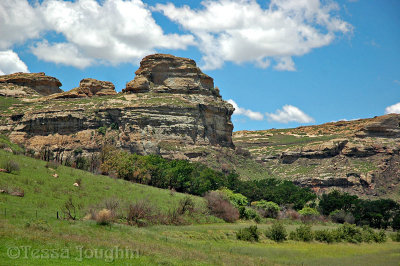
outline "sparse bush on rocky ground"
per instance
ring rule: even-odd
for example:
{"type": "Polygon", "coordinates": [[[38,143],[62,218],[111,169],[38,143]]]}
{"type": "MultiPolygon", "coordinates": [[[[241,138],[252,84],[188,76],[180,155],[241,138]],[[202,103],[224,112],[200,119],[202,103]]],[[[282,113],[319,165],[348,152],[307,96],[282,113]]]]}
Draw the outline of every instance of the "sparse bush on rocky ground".
{"type": "Polygon", "coordinates": [[[252,226],[245,228],[241,229],[237,232],[236,233],[236,238],[239,240],[255,242],[258,242],[260,233],[257,227],[258,226],[252,226]]]}
{"type": "Polygon", "coordinates": [[[287,232],[285,227],[281,222],[277,221],[276,221],[266,230],[265,235],[268,238],[276,242],[281,242],[287,239],[287,232]]]}
{"type": "Polygon", "coordinates": [[[211,214],[216,216],[217,217],[222,219],[227,222],[234,222],[239,219],[239,213],[237,209],[233,206],[233,204],[220,193],[215,191],[211,191],[206,194],[205,197],[207,201],[209,210],[210,210],[211,214]]]}

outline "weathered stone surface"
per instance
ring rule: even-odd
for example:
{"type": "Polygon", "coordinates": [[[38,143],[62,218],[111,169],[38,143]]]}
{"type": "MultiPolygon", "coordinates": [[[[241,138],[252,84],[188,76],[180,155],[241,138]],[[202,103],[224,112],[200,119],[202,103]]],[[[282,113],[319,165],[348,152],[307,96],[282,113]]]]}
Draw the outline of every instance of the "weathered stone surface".
{"type": "Polygon", "coordinates": [[[356,136],[361,137],[375,137],[396,138],[400,138],[400,115],[396,114],[388,114],[388,115],[377,117],[372,121],[363,127],[360,131],[356,133],[356,136]]]}
{"type": "Polygon", "coordinates": [[[202,73],[195,65],[194,60],[184,59],[176,59],[172,56],[162,56],[156,55],[147,57],[152,60],[142,60],[142,69],[138,71],[139,75],[156,77],[155,82],[149,91],[137,94],[133,93],[116,94],[113,85],[109,82],[104,82],[91,79],[82,80],[79,87],[70,91],[44,97],[21,106],[14,107],[11,113],[4,114],[4,119],[0,121],[0,132],[7,134],[13,142],[20,143],[39,154],[43,149],[65,159],[74,155],[74,150],[81,149],[85,156],[100,152],[103,145],[110,142],[117,147],[139,154],[159,154],[169,158],[194,159],[206,153],[203,149],[233,148],[232,137],[233,125],[231,121],[231,116],[234,110],[233,106],[212,93],[190,93],[194,91],[205,91],[213,88],[212,79],[202,73]],[[169,84],[168,93],[159,93],[159,86],[163,77],[168,77],[165,84],[169,84]],[[188,84],[198,84],[197,88],[181,86],[182,76],[178,73],[187,73],[184,80],[188,84]],[[95,95],[106,95],[95,99],[89,97],[95,95]],[[145,75],[140,74],[145,70],[149,72],[145,75]],[[206,80],[212,80],[209,85],[206,80]]]}
{"type": "Polygon", "coordinates": [[[56,94],[49,96],[46,100],[50,99],[73,98],[81,98],[86,97],[99,96],[116,95],[115,87],[112,82],[104,81],[100,81],[95,79],[89,78],[80,80],[80,86],[69,91],[56,94]]]}
{"type": "Polygon", "coordinates": [[[126,88],[122,91],[134,93],[141,92],[176,93],[188,93],[195,94],[214,95],[220,97],[218,88],[214,88],[214,83],[212,78],[202,72],[196,65],[195,61],[191,59],[183,58],[165,54],[156,54],[147,56],[141,61],[139,69],[135,73],[136,75],[134,80],[127,83],[126,88]]]}
{"type": "Polygon", "coordinates": [[[53,94],[63,92],[59,87],[62,85],[60,81],[54,77],[46,76],[44,72],[36,73],[23,73],[19,72],[13,74],[0,76],[0,95],[7,96],[17,97],[32,96],[45,96],[53,94]]]}

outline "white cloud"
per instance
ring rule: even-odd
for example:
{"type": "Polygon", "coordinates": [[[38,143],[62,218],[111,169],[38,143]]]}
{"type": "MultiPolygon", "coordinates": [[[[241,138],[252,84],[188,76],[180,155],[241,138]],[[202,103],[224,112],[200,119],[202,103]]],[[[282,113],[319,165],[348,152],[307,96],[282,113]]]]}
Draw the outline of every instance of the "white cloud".
{"type": "Polygon", "coordinates": [[[397,80],[392,81],[396,84],[400,85],[400,81],[398,80],[397,80]]]}
{"type": "Polygon", "coordinates": [[[398,103],[397,103],[393,105],[389,106],[385,109],[385,113],[387,114],[394,113],[400,114],[400,102],[398,103]]]}
{"type": "Polygon", "coordinates": [[[39,36],[40,31],[44,29],[44,25],[40,13],[25,0],[0,0],[0,49],[5,49],[10,48],[13,44],[17,43],[21,43],[31,38],[35,38],[39,36]]]}
{"type": "Polygon", "coordinates": [[[316,121],[311,117],[303,112],[303,111],[296,107],[291,105],[284,105],[281,110],[277,109],[275,113],[266,113],[266,117],[267,116],[269,121],[273,121],[281,123],[297,122],[300,123],[311,123],[316,121]]]}
{"type": "Polygon", "coordinates": [[[53,62],[57,64],[61,64],[70,65],[81,69],[87,67],[92,64],[93,60],[89,58],[85,57],[81,54],[76,46],[70,43],[57,43],[50,46],[47,41],[42,41],[44,42],[39,43],[35,46],[31,48],[34,55],[36,55],[39,59],[50,62],[53,62]]]}
{"type": "Polygon", "coordinates": [[[235,107],[234,115],[243,115],[251,119],[252,120],[263,120],[264,118],[263,114],[262,114],[259,112],[255,112],[251,110],[239,107],[236,102],[231,99],[229,99],[228,102],[233,105],[234,109],[235,107]]]}
{"type": "MultiPolygon", "coordinates": [[[[125,1],[121,0],[106,0],[100,4],[94,0],[78,0],[74,2],[67,2],[59,0],[45,0],[39,8],[45,20],[47,28],[65,36],[67,43],[57,44],[38,44],[40,51],[40,58],[44,60],[76,66],[83,60],[82,68],[95,62],[116,64],[124,62],[138,63],[146,54],[153,53],[155,48],[176,49],[186,49],[188,45],[194,44],[193,35],[164,34],[162,29],[155,21],[147,6],[140,0],[125,1]],[[64,46],[68,47],[68,51],[54,58],[50,53],[64,46]]],[[[39,53],[38,49],[34,48],[35,54],[39,53]]]]}
{"type": "Polygon", "coordinates": [[[8,50],[4,51],[0,51],[0,75],[9,74],[17,72],[29,72],[28,68],[24,62],[19,58],[18,54],[17,54],[11,50],[8,50]]]}
{"type": "Polygon", "coordinates": [[[283,70],[296,70],[291,56],[301,56],[316,48],[328,45],[335,39],[337,33],[347,33],[352,31],[352,26],[337,17],[334,11],[338,10],[338,5],[330,0],[327,4],[323,4],[318,0],[271,0],[268,8],[264,9],[254,0],[209,0],[202,2],[203,9],[193,9],[188,6],[178,7],[171,3],[167,4],[157,4],[154,10],[160,11],[169,18],[176,22],[196,36],[199,48],[203,54],[204,67],[210,69],[220,68],[226,60],[237,63],[252,62],[264,68],[269,66],[271,58],[278,62],[274,69],[283,70]]]}

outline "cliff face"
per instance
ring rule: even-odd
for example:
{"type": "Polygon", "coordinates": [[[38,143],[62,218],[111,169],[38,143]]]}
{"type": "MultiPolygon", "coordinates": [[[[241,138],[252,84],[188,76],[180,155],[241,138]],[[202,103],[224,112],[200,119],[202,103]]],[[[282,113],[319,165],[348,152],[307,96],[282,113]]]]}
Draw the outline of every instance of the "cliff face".
{"type": "Polygon", "coordinates": [[[301,127],[293,129],[256,131],[243,131],[234,133],[234,141],[237,146],[248,149],[256,159],[268,169],[272,175],[284,178],[289,178],[299,185],[310,187],[318,193],[333,189],[338,189],[361,195],[379,196],[397,194],[400,187],[400,114],[390,114],[370,119],[362,119],[354,121],[343,121],[315,126],[301,127]]]}
{"type": "Polygon", "coordinates": [[[74,151],[79,150],[85,155],[99,152],[106,143],[110,143],[118,147],[141,154],[157,153],[170,158],[180,158],[185,159],[201,156],[204,149],[232,148],[232,124],[230,118],[233,112],[233,107],[219,96],[213,86],[213,80],[199,70],[193,60],[166,55],[158,54],[144,58],[134,80],[130,82],[124,92],[117,94],[112,83],[88,79],[82,80],[79,87],[67,92],[58,93],[31,101],[22,101],[1,113],[0,132],[8,135],[12,141],[23,144],[37,154],[45,149],[58,156],[74,156],[74,151]],[[148,79],[149,86],[144,89],[141,80],[148,79]]]}

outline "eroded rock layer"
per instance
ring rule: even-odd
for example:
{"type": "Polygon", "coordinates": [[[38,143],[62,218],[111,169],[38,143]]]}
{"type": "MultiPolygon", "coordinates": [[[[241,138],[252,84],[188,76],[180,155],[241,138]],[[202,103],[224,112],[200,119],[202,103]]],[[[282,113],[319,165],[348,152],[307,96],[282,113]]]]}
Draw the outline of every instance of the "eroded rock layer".
{"type": "Polygon", "coordinates": [[[356,194],[373,196],[390,195],[397,192],[400,187],[400,114],[390,114],[368,119],[363,119],[352,121],[343,121],[321,125],[281,130],[276,129],[261,131],[242,131],[234,133],[234,141],[237,146],[248,149],[255,158],[275,176],[290,179],[302,186],[310,187],[319,193],[333,189],[339,189],[356,194]]]}
{"type": "Polygon", "coordinates": [[[45,96],[53,94],[62,92],[62,90],[58,87],[62,86],[61,82],[57,79],[53,77],[47,76],[43,72],[37,73],[25,73],[19,72],[14,74],[4,75],[0,76],[0,96],[23,97],[41,96],[45,96]]]}
{"type": "Polygon", "coordinates": [[[20,143],[37,154],[44,152],[65,158],[73,156],[79,151],[79,155],[90,156],[99,152],[107,143],[140,154],[156,153],[171,158],[187,159],[203,155],[204,149],[233,148],[232,135],[233,126],[230,119],[234,109],[232,105],[221,99],[213,87],[213,80],[199,70],[193,60],[166,55],[154,55],[144,58],[135,80],[131,82],[126,92],[117,94],[112,83],[88,79],[81,80],[79,87],[67,92],[52,95],[32,101],[25,101],[14,105],[1,114],[0,133],[7,134],[13,142],[20,143]],[[149,86],[144,90],[136,80],[148,77],[149,86]]]}

